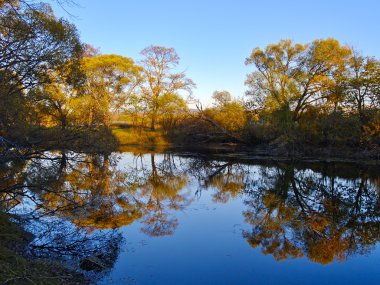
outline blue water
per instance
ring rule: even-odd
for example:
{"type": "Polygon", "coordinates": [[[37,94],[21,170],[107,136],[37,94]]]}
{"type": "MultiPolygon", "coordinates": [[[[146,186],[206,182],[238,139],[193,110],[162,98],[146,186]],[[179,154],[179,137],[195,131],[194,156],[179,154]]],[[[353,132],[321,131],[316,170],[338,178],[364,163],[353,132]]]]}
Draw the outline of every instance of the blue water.
{"type": "Polygon", "coordinates": [[[244,220],[242,213],[246,208],[244,204],[244,195],[240,195],[224,204],[213,202],[211,195],[217,191],[212,187],[204,189],[200,197],[195,197],[195,190],[198,186],[195,178],[185,189],[191,193],[194,200],[189,207],[181,211],[174,212],[179,224],[173,235],[158,237],[149,237],[140,230],[142,225],[138,222],[120,229],[127,242],[109,275],[101,280],[98,284],[203,284],[207,285],[218,284],[316,284],[320,285],[341,284],[380,284],[380,256],[378,247],[371,249],[369,254],[355,254],[342,261],[335,261],[329,264],[325,265],[310,261],[307,257],[278,261],[271,255],[264,255],[260,248],[252,248],[242,234],[243,230],[251,229],[244,220]]]}
{"type": "Polygon", "coordinates": [[[242,229],[246,228],[241,212],[244,206],[239,199],[220,205],[213,204],[209,195],[203,195],[200,199],[194,202],[190,208],[178,214],[179,225],[174,235],[170,236],[151,238],[141,232],[139,223],[121,229],[127,242],[110,275],[99,282],[99,284],[229,284],[316,284],[320,285],[341,284],[380,284],[380,256],[378,248],[369,255],[360,255],[351,257],[346,261],[336,262],[326,265],[311,262],[306,258],[294,259],[276,262],[272,255],[264,255],[261,250],[251,248],[241,234],[242,229]]]}
{"type": "Polygon", "coordinates": [[[31,246],[31,252],[39,257],[51,257],[86,275],[98,284],[177,284],[211,285],[216,284],[319,284],[380,284],[380,255],[378,244],[380,239],[380,172],[375,166],[348,164],[293,163],[248,159],[204,157],[196,155],[141,153],[116,153],[109,155],[64,154],[60,152],[20,165],[15,170],[15,177],[25,177],[24,185],[42,185],[30,189],[25,198],[15,208],[9,203],[11,213],[30,218],[25,227],[36,236],[31,246]],[[79,266],[87,258],[103,264],[101,270],[79,266]],[[49,245],[45,250],[41,245],[49,245]]]}

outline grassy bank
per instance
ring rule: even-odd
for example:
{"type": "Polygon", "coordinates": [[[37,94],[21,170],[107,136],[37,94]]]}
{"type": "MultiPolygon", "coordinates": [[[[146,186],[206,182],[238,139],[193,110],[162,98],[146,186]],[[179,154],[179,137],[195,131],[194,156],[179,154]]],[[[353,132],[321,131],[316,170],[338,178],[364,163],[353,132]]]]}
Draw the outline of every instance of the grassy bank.
{"type": "Polygon", "coordinates": [[[38,150],[57,150],[55,149],[70,150],[80,152],[87,152],[91,153],[95,152],[100,153],[108,153],[117,149],[119,145],[118,141],[112,131],[106,128],[95,129],[79,128],[68,128],[63,130],[60,128],[43,128],[39,127],[37,128],[33,128],[26,130],[12,130],[7,137],[11,141],[19,145],[38,150]]]}
{"type": "Polygon", "coordinates": [[[130,128],[114,127],[112,130],[113,135],[115,136],[121,146],[134,145],[144,146],[149,147],[149,146],[162,147],[166,147],[171,145],[164,132],[161,130],[152,131],[148,129],[144,128],[130,128]]]}
{"type": "Polygon", "coordinates": [[[26,232],[16,224],[10,221],[10,217],[0,211],[0,284],[36,284],[40,285],[71,284],[89,284],[89,281],[85,279],[83,275],[70,271],[55,263],[39,261],[33,260],[25,256],[27,244],[33,239],[32,235],[26,232]]]}

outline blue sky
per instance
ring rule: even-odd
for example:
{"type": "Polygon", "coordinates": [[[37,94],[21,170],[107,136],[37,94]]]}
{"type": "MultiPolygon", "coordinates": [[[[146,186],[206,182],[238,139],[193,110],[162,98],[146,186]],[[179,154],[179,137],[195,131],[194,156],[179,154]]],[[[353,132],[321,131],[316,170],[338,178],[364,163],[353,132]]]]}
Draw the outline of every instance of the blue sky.
{"type": "Polygon", "coordinates": [[[247,73],[251,72],[253,67],[244,66],[244,60],[256,46],[264,47],[268,44],[277,42],[282,39],[292,39],[296,42],[307,43],[319,38],[333,37],[344,43],[354,46],[365,54],[380,58],[380,0],[363,0],[359,1],[347,0],[314,1],[284,0],[251,1],[245,0],[224,1],[204,0],[181,1],[169,0],[75,0],[78,5],[65,8],[76,17],[71,17],[59,7],[53,7],[57,15],[67,18],[76,25],[83,41],[99,48],[103,54],[112,53],[130,57],[137,61],[141,58],[139,52],[144,48],[152,44],[175,48],[181,59],[180,69],[185,70],[189,78],[193,79],[197,85],[193,95],[201,99],[205,104],[209,103],[213,90],[226,90],[236,97],[243,96],[245,91],[244,81],[247,73]]]}

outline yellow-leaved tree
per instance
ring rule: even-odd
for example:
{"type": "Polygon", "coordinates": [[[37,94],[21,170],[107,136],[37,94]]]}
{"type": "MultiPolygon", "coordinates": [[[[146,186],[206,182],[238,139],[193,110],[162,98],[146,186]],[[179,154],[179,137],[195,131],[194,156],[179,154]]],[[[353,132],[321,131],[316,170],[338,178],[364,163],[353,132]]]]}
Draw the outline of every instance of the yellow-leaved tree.
{"type": "Polygon", "coordinates": [[[256,70],[247,77],[246,84],[248,87],[247,95],[251,96],[256,108],[268,109],[274,111],[283,110],[291,113],[290,121],[298,121],[308,107],[326,103],[326,102],[335,98],[334,91],[338,80],[346,67],[347,60],[351,52],[350,48],[343,46],[335,39],[329,38],[316,40],[309,44],[295,44],[290,40],[282,40],[276,44],[270,44],[263,50],[258,47],[253,50],[251,54],[246,60],[246,65],[254,65],[256,70]]]}
{"type": "Polygon", "coordinates": [[[109,55],[102,55],[91,57],[85,57],[83,60],[83,68],[87,78],[82,91],[83,95],[82,99],[85,103],[82,110],[86,114],[88,127],[91,127],[94,121],[94,115],[96,114],[101,118],[97,118],[104,126],[109,127],[111,123],[111,112],[116,110],[126,103],[127,98],[138,84],[141,78],[141,67],[135,64],[131,58],[111,54],[109,55]]]}

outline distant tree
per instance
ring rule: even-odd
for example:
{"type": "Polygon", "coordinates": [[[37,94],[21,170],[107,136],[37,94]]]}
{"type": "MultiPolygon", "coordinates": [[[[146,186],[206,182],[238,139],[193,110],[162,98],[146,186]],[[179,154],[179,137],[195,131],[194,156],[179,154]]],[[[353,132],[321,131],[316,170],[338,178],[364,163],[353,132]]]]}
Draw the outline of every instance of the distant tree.
{"type": "Polygon", "coordinates": [[[180,58],[179,57],[173,48],[167,48],[159,46],[150,46],[141,51],[141,53],[144,57],[141,62],[143,69],[144,79],[140,85],[143,98],[150,110],[151,128],[154,131],[160,107],[160,98],[167,94],[175,94],[179,95],[179,91],[186,91],[189,95],[195,86],[194,82],[186,77],[184,72],[177,73],[172,70],[178,66],[180,58]]]}
{"type": "Polygon", "coordinates": [[[344,80],[345,100],[348,106],[349,106],[359,114],[362,124],[366,122],[365,113],[365,108],[380,108],[380,62],[374,58],[361,56],[357,51],[353,50],[352,55],[349,60],[349,66],[344,80]]]}
{"type": "Polygon", "coordinates": [[[217,105],[223,105],[231,101],[232,99],[231,94],[227,91],[214,91],[212,97],[213,98],[215,102],[214,104],[217,105]]]}
{"type": "Polygon", "coordinates": [[[232,98],[231,94],[227,91],[215,91],[212,96],[215,102],[214,103],[215,107],[210,108],[205,110],[205,114],[211,122],[221,130],[223,130],[227,133],[231,133],[238,132],[242,131],[245,125],[246,121],[246,114],[245,109],[243,104],[237,100],[232,98]]]}
{"type": "Polygon", "coordinates": [[[213,116],[216,122],[218,122],[224,128],[230,132],[238,132],[242,131],[245,126],[246,120],[246,115],[244,107],[241,103],[236,100],[228,102],[214,109],[214,114],[213,116]]]}
{"type": "Polygon", "coordinates": [[[160,108],[158,112],[158,117],[161,125],[166,132],[172,131],[178,124],[180,120],[185,118],[188,112],[187,102],[180,96],[175,94],[168,93],[163,95],[159,99],[159,104],[160,108]]]}

